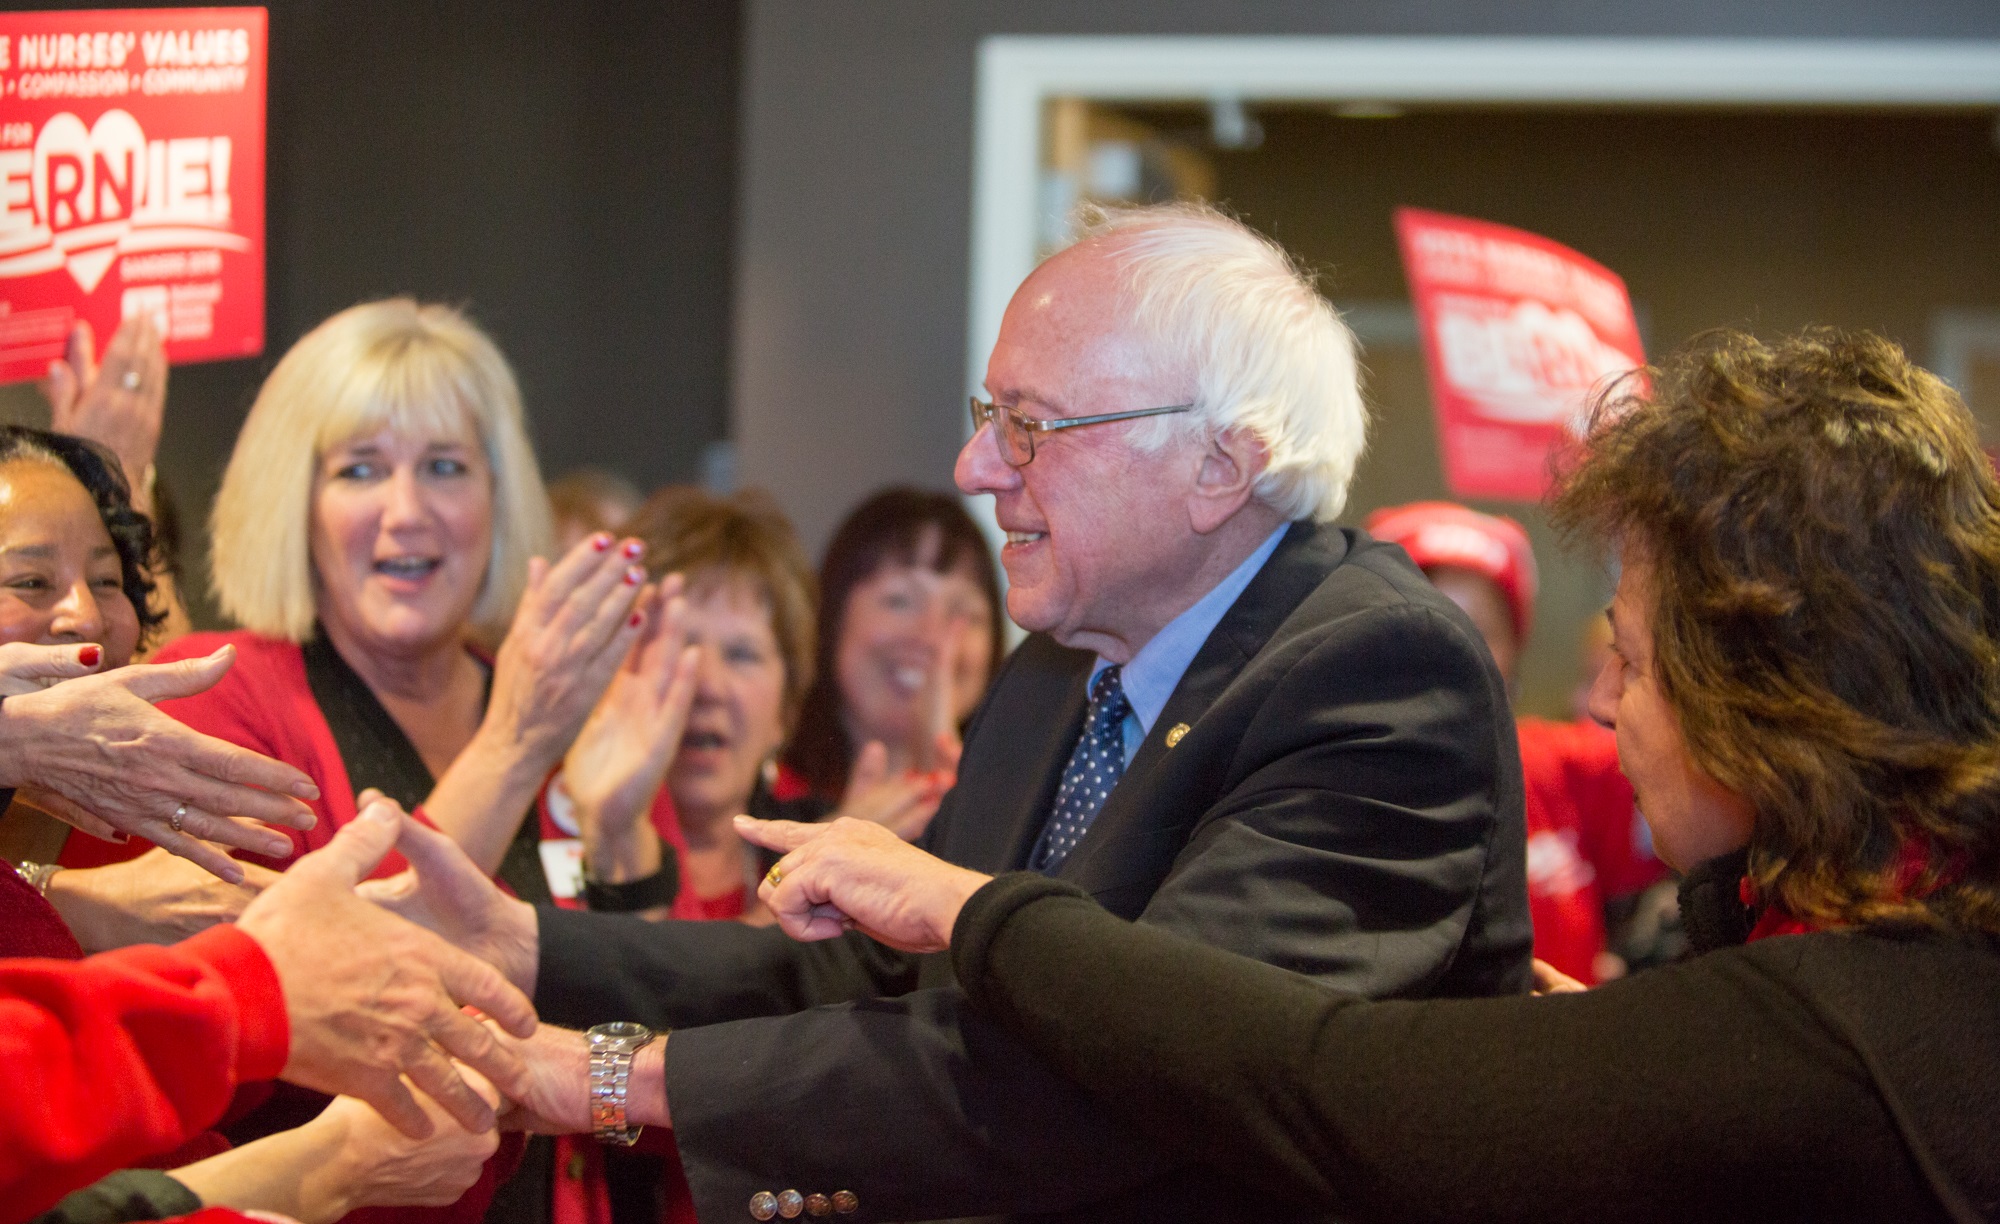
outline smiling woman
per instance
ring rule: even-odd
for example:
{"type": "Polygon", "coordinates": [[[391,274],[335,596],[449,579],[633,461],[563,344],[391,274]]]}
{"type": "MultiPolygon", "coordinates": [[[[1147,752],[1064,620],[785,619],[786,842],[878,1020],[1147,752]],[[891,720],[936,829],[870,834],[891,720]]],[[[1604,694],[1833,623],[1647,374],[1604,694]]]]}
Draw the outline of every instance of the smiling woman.
{"type": "MultiPolygon", "coordinates": [[[[300,767],[319,785],[318,826],[293,838],[293,853],[264,860],[279,870],[357,817],[356,793],[371,786],[413,810],[420,805],[485,869],[531,900],[550,896],[530,826],[522,818],[642,630],[655,598],[637,564],[643,546],[599,534],[549,565],[550,515],[513,374],[489,338],[454,309],[395,298],[343,310],[300,340],[273,369],[244,424],[215,505],[213,574],[219,602],[244,630],[179,638],[160,661],[203,656],[227,641],[239,659],[223,684],[162,708],[199,730],[300,767]],[[506,630],[506,640],[492,656],[477,644],[506,630]]],[[[473,1220],[483,1212],[505,1167],[496,1165],[448,1218],[473,1220]]],[[[71,865],[129,857],[145,847],[65,851],[71,865]]],[[[376,874],[400,871],[402,859],[391,853],[376,874]]]]}

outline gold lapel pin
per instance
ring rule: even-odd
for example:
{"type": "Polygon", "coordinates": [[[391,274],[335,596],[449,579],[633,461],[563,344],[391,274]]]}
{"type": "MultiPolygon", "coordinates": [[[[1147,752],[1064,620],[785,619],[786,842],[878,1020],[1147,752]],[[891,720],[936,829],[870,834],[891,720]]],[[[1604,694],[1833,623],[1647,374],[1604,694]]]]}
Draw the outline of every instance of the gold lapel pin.
{"type": "Polygon", "coordinates": [[[1165,737],[1165,746],[1170,749],[1176,746],[1190,730],[1190,726],[1185,723],[1176,723],[1167,733],[1165,737]]]}

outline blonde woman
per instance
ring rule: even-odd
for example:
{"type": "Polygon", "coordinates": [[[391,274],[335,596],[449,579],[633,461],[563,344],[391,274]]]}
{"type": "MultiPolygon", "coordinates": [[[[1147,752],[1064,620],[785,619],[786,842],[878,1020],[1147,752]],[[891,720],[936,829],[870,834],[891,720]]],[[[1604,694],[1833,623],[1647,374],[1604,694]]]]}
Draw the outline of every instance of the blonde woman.
{"type": "MultiPolygon", "coordinates": [[[[242,631],[191,635],[172,644],[160,658],[198,657],[231,642],[240,661],[222,686],[167,708],[189,725],[303,768],[321,788],[316,828],[294,836],[294,855],[315,848],[355,816],[355,793],[371,786],[412,808],[437,795],[444,828],[486,871],[497,871],[537,789],[569,743],[638,632],[642,546],[594,536],[552,567],[535,558],[550,546],[549,512],[513,376],[493,343],[454,309],[395,299],[353,306],[309,333],[278,363],[251,409],[223,479],[212,521],[215,594],[242,631]],[[484,658],[474,642],[506,625],[519,603],[520,613],[496,658],[484,658]]],[[[532,853],[499,875],[525,896],[547,895],[532,853]]]]}

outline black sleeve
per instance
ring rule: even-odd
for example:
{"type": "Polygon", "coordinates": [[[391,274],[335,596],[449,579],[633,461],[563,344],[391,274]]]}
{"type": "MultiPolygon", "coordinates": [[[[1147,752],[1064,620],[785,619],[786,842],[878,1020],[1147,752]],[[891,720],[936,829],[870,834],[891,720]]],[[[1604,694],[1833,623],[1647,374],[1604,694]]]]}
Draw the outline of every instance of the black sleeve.
{"type": "Polygon", "coordinates": [[[189,1189],[162,1171],[140,1169],[115,1172],[87,1187],[73,1192],[34,1220],[33,1224],[123,1224],[133,1221],[161,1220],[201,1211],[204,1205],[189,1189]]]}
{"type": "Polygon", "coordinates": [[[1074,889],[1033,875],[1000,877],[969,902],[954,933],[954,958],[969,998],[1109,1109],[1182,1158],[1234,1172],[1247,1193],[1280,1208],[1309,1202],[1352,1219],[1457,1219],[1927,1218],[1936,1213],[1862,1064],[1782,974],[1786,948],[1730,950],[1580,994],[1543,998],[1367,1002],[1277,969],[1109,915],[1074,889]]]}
{"type": "Polygon", "coordinates": [[[734,922],[648,921],[636,916],[537,907],[540,951],[535,1004],[542,1019],[575,1028],[616,1020],[636,1021],[657,1028],[681,1028],[792,1012],[826,1003],[908,992],[916,987],[919,961],[860,936],[811,944],[796,944],[775,927],[757,928],[734,922]]]}

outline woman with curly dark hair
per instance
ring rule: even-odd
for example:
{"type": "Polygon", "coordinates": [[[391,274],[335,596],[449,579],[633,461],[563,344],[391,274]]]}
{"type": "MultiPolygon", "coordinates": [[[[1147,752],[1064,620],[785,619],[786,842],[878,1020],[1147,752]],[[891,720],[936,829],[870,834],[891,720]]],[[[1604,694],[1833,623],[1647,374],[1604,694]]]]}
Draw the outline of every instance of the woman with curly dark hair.
{"type": "Polygon", "coordinates": [[[983,1009],[1198,1177],[1233,1184],[1244,1213],[1368,1220],[2000,1219],[2000,489],[1960,397],[1882,338],[1813,331],[1769,346],[1731,332],[1706,337],[1657,374],[1655,387],[1604,402],[1553,502],[1556,521],[1615,550],[1623,568],[1611,611],[1615,649],[1592,690],[1591,712],[1611,728],[1661,858],[1685,872],[1682,908],[1700,955],[1592,990],[1541,998],[1368,1002],[1108,914],[1067,884],[1031,874],[989,878],[943,864],[865,824],[744,826],[745,835],[787,851],[764,895],[787,929],[807,938],[838,934],[845,921],[903,948],[951,948],[960,983],[983,1009]]]}

